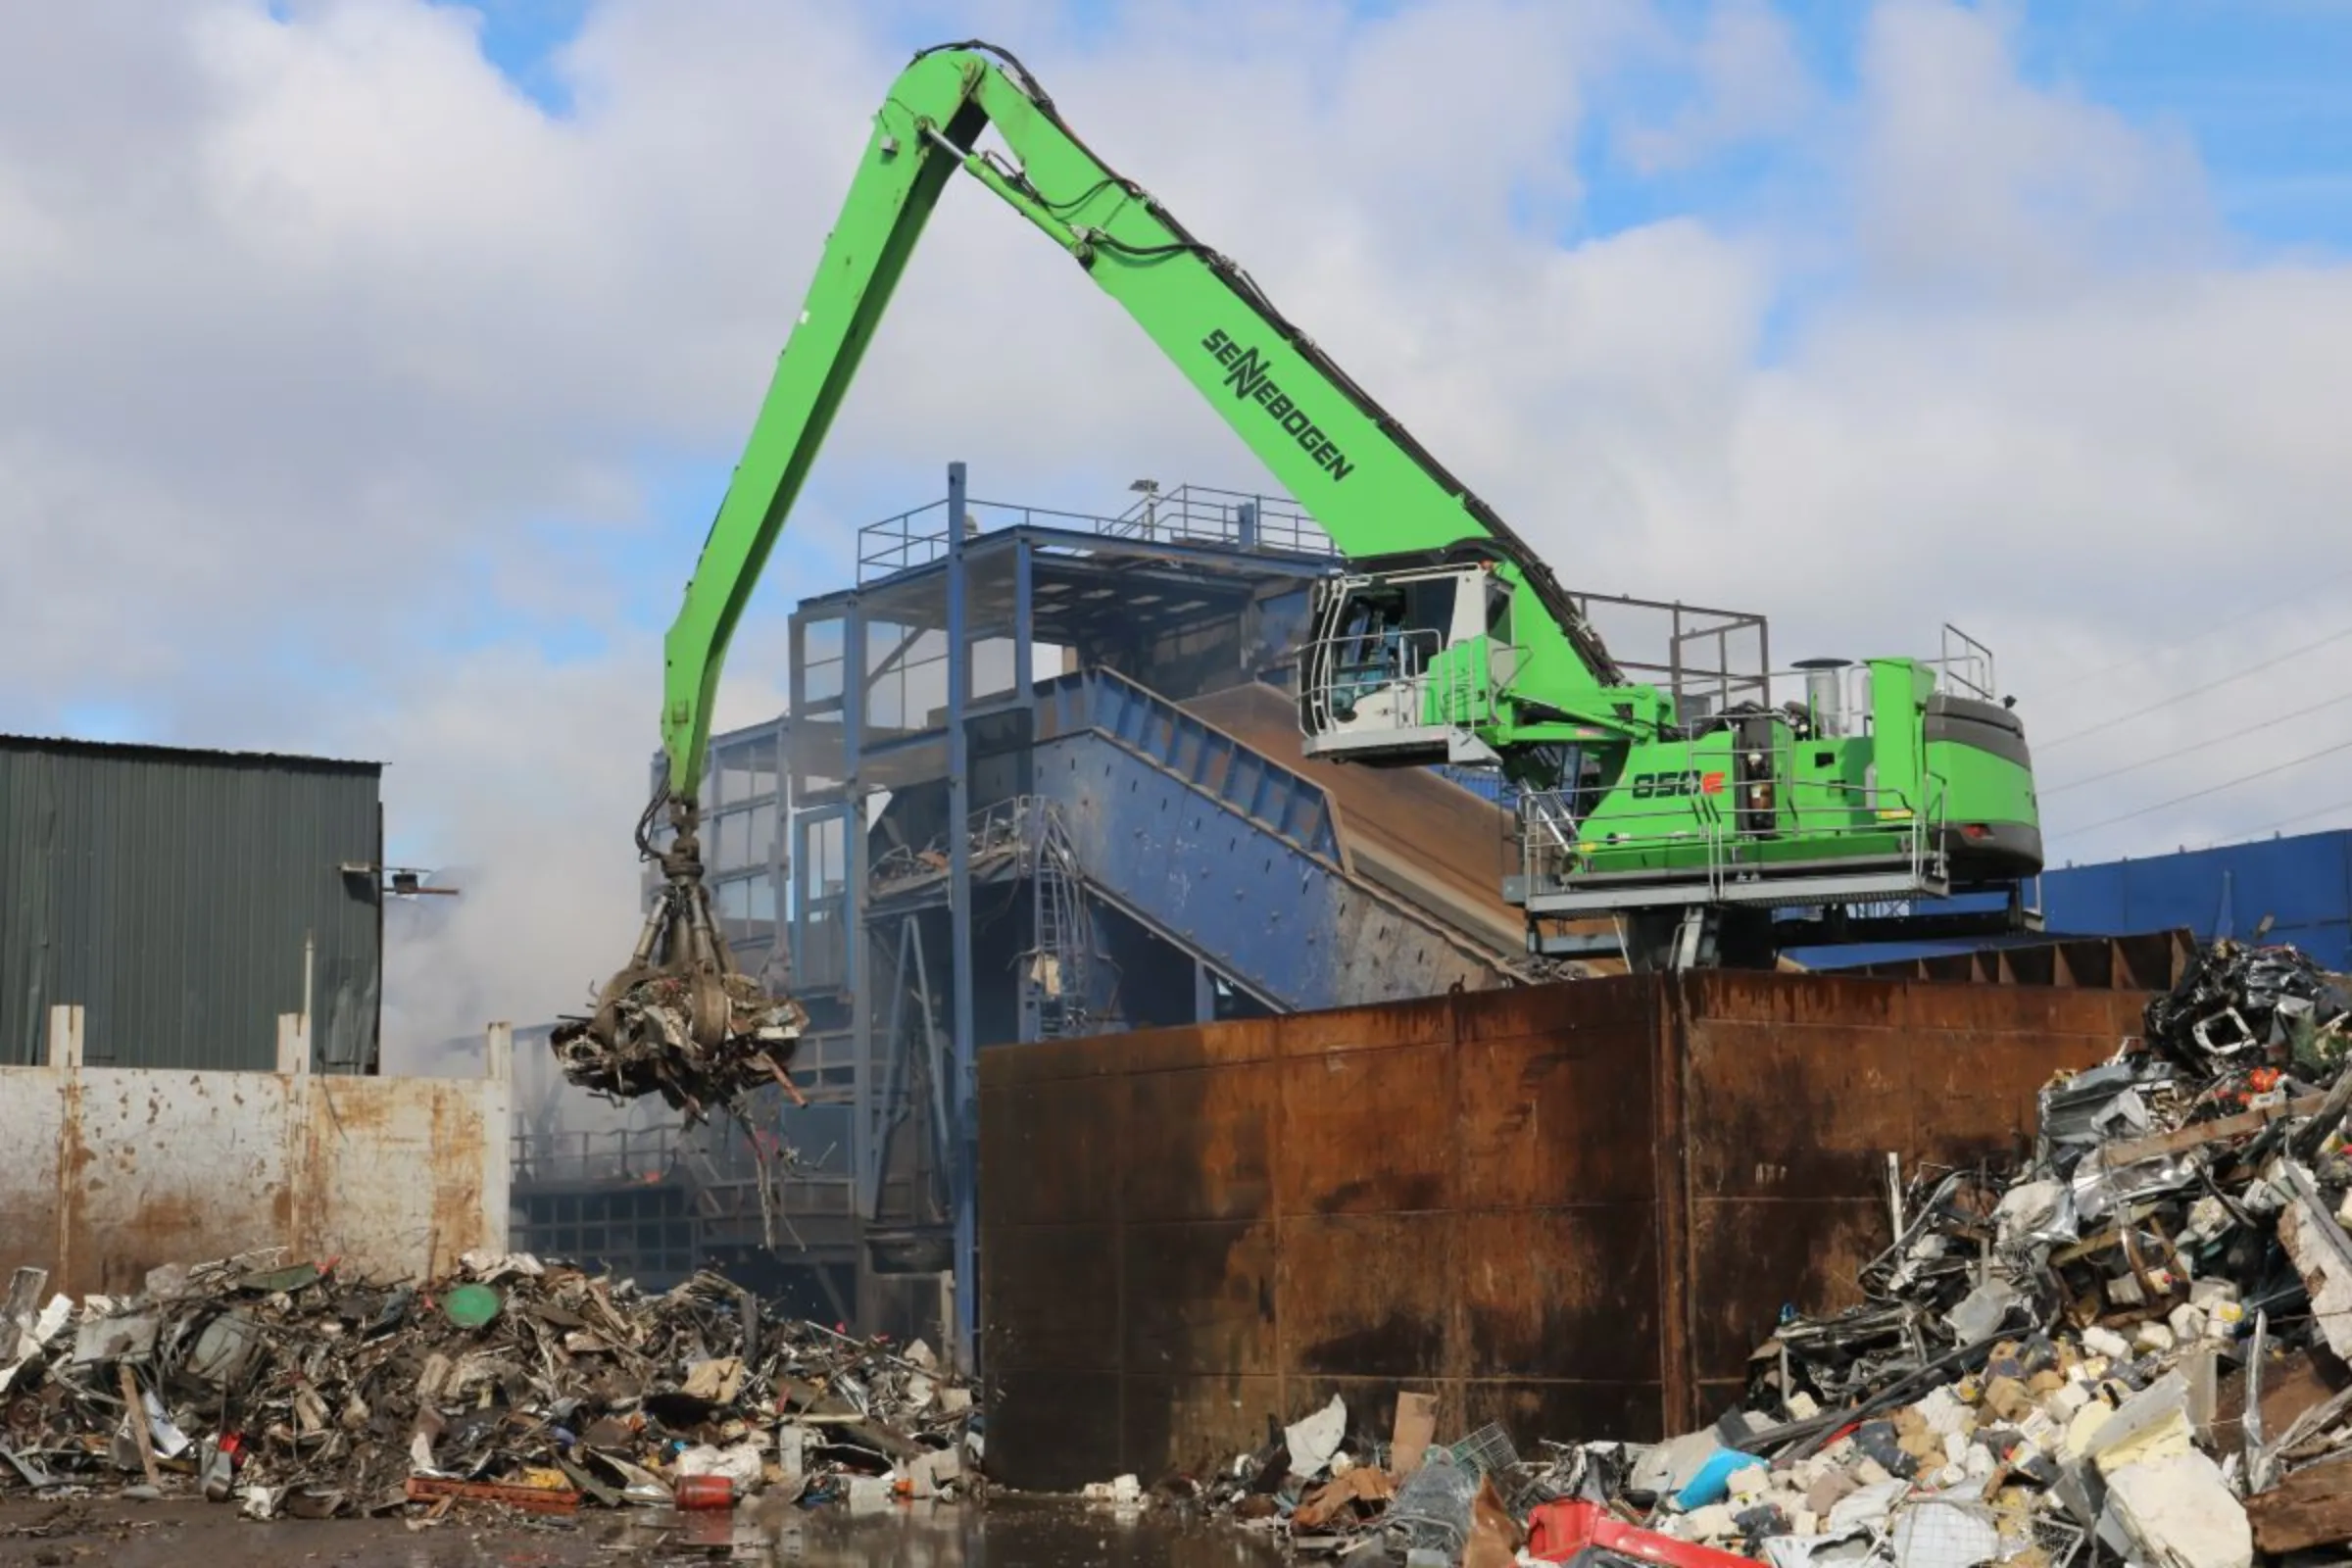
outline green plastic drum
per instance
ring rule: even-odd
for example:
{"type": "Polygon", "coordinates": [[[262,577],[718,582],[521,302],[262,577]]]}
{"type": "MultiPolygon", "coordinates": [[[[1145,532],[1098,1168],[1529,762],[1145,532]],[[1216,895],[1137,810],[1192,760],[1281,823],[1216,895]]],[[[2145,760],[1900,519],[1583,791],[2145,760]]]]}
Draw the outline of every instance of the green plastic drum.
{"type": "Polygon", "coordinates": [[[494,1319],[502,1308],[502,1299],[495,1290],[478,1284],[466,1284],[454,1288],[445,1295],[441,1304],[446,1315],[454,1323],[463,1328],[478,1328],[494,1319]]]}

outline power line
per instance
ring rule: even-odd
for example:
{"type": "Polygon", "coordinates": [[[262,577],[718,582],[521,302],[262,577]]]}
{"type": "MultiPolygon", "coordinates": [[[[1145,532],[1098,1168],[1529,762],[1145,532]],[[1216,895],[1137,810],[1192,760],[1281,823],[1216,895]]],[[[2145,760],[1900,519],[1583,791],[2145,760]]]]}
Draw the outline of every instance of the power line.
{"type": "Polygon", "coordinates": [[[2298,588],[2286,595],[2265,601],[2224,620],[2210,623],[2190,636],[2077,676],[2055,686],[2034,689],[2020,699],[2021,705],[2042,701],[2146,661],[2150,658],[2189,647],[2224,630],[2231,629],[2272,610],[2306,597],[2317,591],[2352,576],[2352,568],[2298,588]]]}
{"type": "Polygon", "coordinates": [[[2352,636],[2352,626],[2347,626],[2329,635],[2197,687],[2177,693],[2142,708],[2050,741],[2038,743],[2038,750],[2046,751],[2096,734],[2227,685],[2352,636]]]}
{"type": "Polygon", "coordinates": [[[2072,838],[2219,793],[2238,786],[2281,773],[2321,758],[2352,749],[2352,740],[2346,740],[2270,767],[2086,825],[2068,830],[2067,837],[2072,838]]]}
{"type": "Polygon", "coordinates": [[[2041,799],[2089,784],[2103,781],[2171,760],[2253,734],[2345,702],[2352,701],[2352,692],[2345,692],[2308,707],[2230,732],[2193,743],[2142,760],[2040,790],[2041,799]]]}
{"type": "Polygon", "coordinates": [[[2345,810],[2352,810],[2352,797],[2331,804],[2304,811],[2264,824],[2247,832],[2242,839],[2251,840],[2284,827],[2345,810]]]}

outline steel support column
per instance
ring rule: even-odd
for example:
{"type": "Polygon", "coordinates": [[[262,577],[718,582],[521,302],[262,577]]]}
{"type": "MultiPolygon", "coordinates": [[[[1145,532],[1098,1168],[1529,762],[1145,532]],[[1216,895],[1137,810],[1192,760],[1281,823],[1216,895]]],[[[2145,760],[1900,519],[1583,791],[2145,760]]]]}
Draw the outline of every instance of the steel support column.
{"type": "MultiPolygon", "coordinates": [[[[867,693],[864,618],[857,596],[850,596],[842,614],[843,868],[844,884],[840,918],[843,922],[844,979],[851,1004],[854,1115],[851,1137],[852,1165],[860,1195],[869,1189],[864,1173],[879,1166],[881,1154],[872,1130],[876,1100],[874,1077],[874,1011],[868,977],[869,947],[864,905],[868,871],[865,809],[861,781],[861,732],[867,693]]],[[[870,1304],[862,1292],[858,1305],[862,1315],[870,1304]]],[[[870,1209],[858,1217],[870,1221],[874,1216],[870,1209]]]]}
{"type": "Polygon", "coordinates": [[[970,817],[967,716],[970,695],[970,651],[966,634],[966,466],[956,461],[948,469],[948,549],[946,580],[948,662],[949,876],[952,966],[954,1092],[949,1098],[953,1134],[943,1141],[954,1158],[949,1181],[955,1214],[955,1342],[958,1364],[967,1372],[976,1370],[976,1112],[977,1073],[972,966],[973,944],[968,824],[970,817]]]}
{"type": "MultiPolygon", "coordinates": [[[[1016,540],[1014,551],[1013,655],[1015,689],[1034,713],[1037,687],[1033,617],[1033,558],[1031,542],[1024,536],[1016,540]]],[[[1025,972],[1018,983],[1019,1006],[1018,1041],[1022,1044],[1035,1044],[1041,1037],[1040,1000],[1036,986],[1025,972]]]]}
{"type": "Polygon", "coordinates": [[[1206,1024],[1215,1021],[1216,1011],[1215,1005],[1216,996],[1213,972],[1205,961],[1196,959],[1194,966],[1194,1022],[1206,1024]]]}
{"type": "Polygon", "coordinates": [[[1026,536],[1016,539],[1014,550],[1014,570],[1013,652],[1015,689],[1024,702],[1032,700],[1036,678],[1034,670],[1033,583],[1033,547],[1026,536]]]}
{"type": "Polygon", "coordinates": [[[771,836],[765,850],[768,881],[773,902],[769,958],[770,977],[789,993],[797,984],[791,930],[791,890],[795,864],[790,827],[793,820],[791,782],[791,709],[776,719],[772,738],[774,796],[771,836]]]}

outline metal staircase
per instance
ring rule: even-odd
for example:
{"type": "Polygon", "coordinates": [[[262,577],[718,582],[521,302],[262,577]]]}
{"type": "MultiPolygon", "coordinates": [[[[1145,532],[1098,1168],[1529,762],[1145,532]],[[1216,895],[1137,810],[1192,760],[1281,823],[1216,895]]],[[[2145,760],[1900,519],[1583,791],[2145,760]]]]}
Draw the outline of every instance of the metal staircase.
{"type": "Polygon", "coordinates": [[[1101,1031],[1102,1022],[1094,1005],[1093,972],[1098,950],[1075,849],[1058,810],[1051,802],[1039,802],[1033,818],[1031,871],[1034,946],[1024,956],[1024,1005],[1035,1018],[1031,1038],[1041,1040],[1076,1038],[1101,1031]]]}

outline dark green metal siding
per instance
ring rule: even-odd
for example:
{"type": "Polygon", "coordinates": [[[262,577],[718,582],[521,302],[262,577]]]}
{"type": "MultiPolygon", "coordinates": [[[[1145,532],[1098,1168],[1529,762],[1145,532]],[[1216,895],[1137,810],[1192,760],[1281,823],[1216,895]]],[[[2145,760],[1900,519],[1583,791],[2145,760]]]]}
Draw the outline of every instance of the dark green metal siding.
{"type": "Polygon", "coordinates": [[[308,944],[314,1066],[318,1071],[372,1072],[377,1054],[382,933],[376,874],[346,875],[339,866],[380,862],[380,768],[374,763],[0,737],[0,1065],[44,1061],[50,1006],[83,1005],[85,1057],[93,1065],[268,1070],[275,1066],[277,1016],[303,1009],[308,944]]]}

